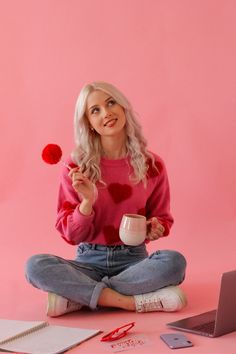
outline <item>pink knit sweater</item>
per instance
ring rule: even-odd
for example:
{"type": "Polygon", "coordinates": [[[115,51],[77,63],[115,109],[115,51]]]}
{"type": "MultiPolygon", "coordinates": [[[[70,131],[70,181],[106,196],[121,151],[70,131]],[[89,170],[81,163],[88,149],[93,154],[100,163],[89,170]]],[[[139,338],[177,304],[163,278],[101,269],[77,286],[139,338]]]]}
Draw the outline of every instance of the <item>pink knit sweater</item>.
{"type": "MultiPolygon", "coordinates": [[[[74,190],[71,184],[71,180],[68,176],[68,169],[64,167],[62,173],[59,191],[58,204],[58,211],[56,223],[56,228],[67,242],[73,245],[79,244],[81,242],[86,242],[104,245],[120,245],[122,242],[119,237],[119,227],[123,214],[128,213],[145,215],[149,219],[156,216],[165,228],[164,236],[168,236],[173,219],[170,213],[170,199],[168,179],[165,166],[161,158],[153,154],[158,171],[152,168],[151,163],[148,172],[147,187],[143,183],[133,184],[128,177],[133,170],[129,163],[129,158],[114,160],[102,158],[100,166],[102,175],[102,180],[106,183],[106,187],[98,183],[98,197],[93,206],[93,210],[91,216],[86,216],[80,213],[79,209],[79,205],[81,201],[78,195],[74,190]]],[[[66,163],[73,164],[71,160],[66,163]]]]}

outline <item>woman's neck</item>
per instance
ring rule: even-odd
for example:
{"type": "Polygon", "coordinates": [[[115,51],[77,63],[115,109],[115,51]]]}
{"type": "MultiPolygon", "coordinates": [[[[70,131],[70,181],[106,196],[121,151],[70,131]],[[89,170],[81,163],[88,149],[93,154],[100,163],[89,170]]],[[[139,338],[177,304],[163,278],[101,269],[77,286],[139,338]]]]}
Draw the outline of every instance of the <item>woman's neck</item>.
{"type": "Polygon", "coordinates": [[[107,137],[107,139],[102,139],[101,144],[102,142],[102,157],[109,159],[117,159],[124,158],[127,154],[125,140],[123,137],[119,139],[114,139],[114,137],[107,137]]]}

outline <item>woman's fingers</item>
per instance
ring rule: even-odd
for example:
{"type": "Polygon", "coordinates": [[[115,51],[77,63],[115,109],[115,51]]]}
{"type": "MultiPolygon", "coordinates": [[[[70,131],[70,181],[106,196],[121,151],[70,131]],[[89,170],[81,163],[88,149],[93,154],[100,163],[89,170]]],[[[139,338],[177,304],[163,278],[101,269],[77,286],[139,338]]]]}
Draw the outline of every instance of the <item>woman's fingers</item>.
{"type": "Polygon", "coordinates": [[[72,178],[72,175],[77,172],[79,172],[79,167],[74,167],[76,168],[71,168],[68,174],[69,177],[72,178]]]}
{"type": "Polygon", "coordinates": [[[72,182],[72,186],[75,190],[78,194],[79,193],[82,198],[90,199],[94,202],[96,201],[98,193],[96,186],[82,173],[81,173],[79,168],[77,167],[72,169],[71,169],[68,175],[71,178],[72,182]]]}
{"type": "Polygon", "coordinates": [[[83,181],[87,181],[87,177],[84,176],[80,171],[78,167],[71,169],[69,173],[68,172],[68,176],[72,179],[72,184],[77,183],[75,182],[80,182],[82,183],[83,181]]]}
{"type": "Polygon", "coordinates": [[[156,217],[154,217],[147,221],[148,239],[150,240],[154,240],[158,239],[158,238],[163,236],[164,230],[165,230],[162,224],[161,225],[156,217]]]}

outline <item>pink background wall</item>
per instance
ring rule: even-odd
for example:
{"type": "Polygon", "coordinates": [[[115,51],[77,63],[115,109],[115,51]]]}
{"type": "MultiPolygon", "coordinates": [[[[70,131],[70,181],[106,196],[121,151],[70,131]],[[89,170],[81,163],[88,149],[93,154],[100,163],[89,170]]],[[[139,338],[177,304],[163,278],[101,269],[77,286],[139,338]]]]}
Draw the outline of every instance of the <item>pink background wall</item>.
{"type": "Polygon", "coordinates": [[[236,5],[235,0],[201,0],[197,1],[181,0],[118,0],[42,0],[0,1],[0,41],[1,45],[0,66],[1,122],[0,189],[1,241],[0,274],[1,278],[1,290],[0,313],[10,314],[9,304],[13,303],[17,309],[26,305],[15,300],[15,295],[22,296],[36,293],[24,280],[23,269],[25,261],[31,254],[42,252],[54,253],[66,257],[74,257],[75,249],[64,242],[54,229],[56,202],[60,166],[50,166],[43,163],[40,156],[42,147],[51,141],[61,145],[66,157],[73,147],[73,133],[72,124],[75,101],[81,86],[92,80],[105,80],[115,84],[127,95],[138,113],[151,149],[163,157],[168,168],[172,195],[172,208],[176,223],[170,237],[150,245],[150,250],[160,247],[180,250],[186,255],[189,265],[186,281],[194,282],[195,277],[218,280],[221,271],[235,269],[236,187],[235,142],[236,84],[236,49],[235,45],[236,31],[235,17],[236,5]]]}

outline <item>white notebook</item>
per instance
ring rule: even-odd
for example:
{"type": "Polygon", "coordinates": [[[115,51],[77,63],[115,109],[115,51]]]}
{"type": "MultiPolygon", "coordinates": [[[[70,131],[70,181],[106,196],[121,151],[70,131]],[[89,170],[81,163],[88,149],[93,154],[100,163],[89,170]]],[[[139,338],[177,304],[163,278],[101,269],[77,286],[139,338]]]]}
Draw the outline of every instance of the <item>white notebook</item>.
{"type": "Polygon", "coordinates": [[[100,333],[100,330],[92,329],[85,329],[50,325],[46,322],[36,321],[24,321],[14,320],[0,319],[0,350],[34,354],[54,354],[61,353],[100,333]]]}

